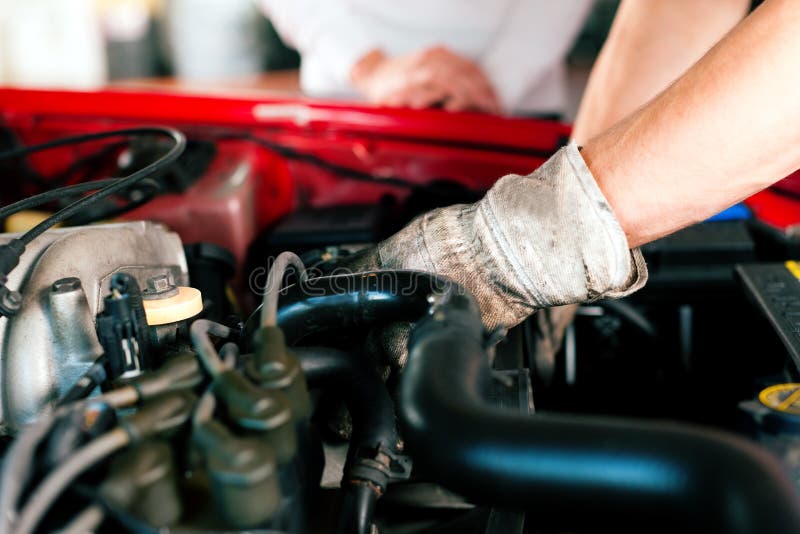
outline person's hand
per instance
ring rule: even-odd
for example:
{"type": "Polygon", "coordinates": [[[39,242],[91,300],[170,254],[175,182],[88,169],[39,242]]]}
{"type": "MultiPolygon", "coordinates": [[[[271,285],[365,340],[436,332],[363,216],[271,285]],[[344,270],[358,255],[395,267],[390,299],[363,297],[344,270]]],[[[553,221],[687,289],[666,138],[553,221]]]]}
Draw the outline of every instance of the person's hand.
{"type": "Polygon", "coordinates": [[[499,101],[490,82],[477,64],[443,47],[433,47],[409,55],[391,58],[376,50],[367,54],[356,63],[351,71],[351,80],[355,88],[370,102],[390,106],[405,106],[415,108],[423,108],[439,106],[451,111],[471,110],[492,113],[500,113],[499,101]]]}
{"type": "MultiPolygon", "coordinates": [[[[630,251],[626,236],[576,146],[572,144],[561,150],[529,176],[509,175],[499,180],[479,202],[441,208],[420,216],[399,232],[361,256],[352,259],[344,266],[355,272],[382,269],[415,269],[443,275],[462,285],[474,295],[480,307],[484,325],[489,329],[500,326],[513,327],[539,309],[612,297],[622,297],[641,287],[647,278],[647,270],[639,250],[630,251]]],[[[398,367],[403,365],[403,344],[396,334],[383,340],[384,349],[398,367]]]]}

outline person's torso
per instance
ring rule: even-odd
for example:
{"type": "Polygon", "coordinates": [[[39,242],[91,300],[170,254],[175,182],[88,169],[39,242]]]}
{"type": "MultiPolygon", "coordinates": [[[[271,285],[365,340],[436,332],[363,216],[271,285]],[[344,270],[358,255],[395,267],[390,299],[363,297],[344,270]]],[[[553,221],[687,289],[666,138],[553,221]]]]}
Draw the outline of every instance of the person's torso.
{"type": "MultiPolygon", "coordinates": [[[[562,112],[566,96],[563,50],[568,47],[574,36],[573,28],[553,29],[553,19],[563,20],[565,9],[578,24],[582,23],[593,0],[526,0],[337,0],[348,13],[348,17],[371,42],[390,56],[407,54],[437,45],[442,45],[490,70],[500,68],[517,69],[526,86],[524,93],[517,102],[508,103],[513,110],[526,112],[562,112]],[[497,57],[491,53],[499,40],[510,37],[521,43],[510,57],[497,57]],[[538,46],[535,50],[525,49],[526,35],[549,35],[544,46],[538,46]],[[533,62],[526,61],[533,54],[538,55],[538,64],[546,65],[533,73],[533,62]],[[527,15],[523,25],[513,20],[521,11],[527,15]]],[[[306,64],[316,69],[324,69],[329,62],[320,57],[306,64]]],[[[330,92],[341,95],[356,96],[350,88],[336,88],[330,92]]],[[[325,79],[321,72],[314,79],[325,79]]]]}
{"type": "Polygon", "coordinates": [[[405,0],[401,1],[359,0],[341,0],[358,20],[366,33],[390,55],[404,54],[435,45],[443,45],[477,61],[506,24],[509,13],[520,1],[542,4],[543,13],[551,0],[405,0]]]}

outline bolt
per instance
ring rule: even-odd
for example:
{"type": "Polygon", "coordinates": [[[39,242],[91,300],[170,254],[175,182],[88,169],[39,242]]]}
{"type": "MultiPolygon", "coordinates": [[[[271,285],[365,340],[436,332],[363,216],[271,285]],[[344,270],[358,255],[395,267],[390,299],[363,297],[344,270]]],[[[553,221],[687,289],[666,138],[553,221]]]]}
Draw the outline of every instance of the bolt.
{"type": "Polygon", "coordinates": [[[141,294],[144,299],[158,299],[167,298],[176,295],[178,292],[178,288],[171,283],[170,276],[167,274],[163,274],[147,278],[146,287],[141,294]]]}
{"type": "Polygon", "coordinates": [[[431,315],[438,316],[437,320],[442,320],[444,315],[440,313],[442,306],[448,303],[450,299],[450,293],[435,292],[428,295],[426,299],[429,305],[429,312],[431,315]]]}
{"type": "Polygon", "coordinates": [[[53,293],[65,293],[81,289],[81,282],[79,278],[73,277],[69,277],[60,279],[53,283],[52,288],[53,293]]]}
{"type": "Polygon", "coordinates": [[[11,290],[3,292],[2,299],[2,305],[6,310],[10,311],[15,312],[19,310],[21,306],[22,300],[21,294],[19,292],[11,290]]]}
{"type": "Polygon", "coordinates": [[[168,275],[159,275],[148,278],[147,283],[147,287],[149,292],[157,293],[169,290],[171,287],[170,281],[168,275]]]}

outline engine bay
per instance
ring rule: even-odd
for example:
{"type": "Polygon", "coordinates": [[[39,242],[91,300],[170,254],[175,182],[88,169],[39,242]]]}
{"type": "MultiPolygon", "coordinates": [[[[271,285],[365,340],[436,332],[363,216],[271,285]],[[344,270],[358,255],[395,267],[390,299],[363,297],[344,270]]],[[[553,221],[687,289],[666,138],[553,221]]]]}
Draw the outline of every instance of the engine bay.
{"type": "Polygon", "coordinates": [[[0,95],[0,215],[7,231],[0,236],[0,532],[235,532],[482,533],[647,531],[684,532],[796,532],[800,463],[800,269],[797,263],[800,201],[788,182],[710,220],[643,247],[652,276],[647,288],[626,299],[580,305],[556,346],[537,315],[511,330],[484,328],[474,296],[448,279],[416,271],[351,272],[347,262],[417,216],[435,207],[474,201],[504,173],[532,171],[569,138],[569,127],[554,122],[425,111],[356,108],[314,101],[104,92],[93,93],[1,90],[0,95]]]}

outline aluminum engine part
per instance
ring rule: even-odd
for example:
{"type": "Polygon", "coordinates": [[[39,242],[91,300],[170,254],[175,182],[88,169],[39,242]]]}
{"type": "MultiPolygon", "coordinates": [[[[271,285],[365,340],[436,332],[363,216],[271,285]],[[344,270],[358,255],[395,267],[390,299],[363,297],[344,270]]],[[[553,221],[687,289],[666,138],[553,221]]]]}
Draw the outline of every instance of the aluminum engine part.
{"type": "MultiPolygon", "coordinates": [[[[161,225],[148,222],[132,222],[54,230],[47,232],[29,244],[17,268],[10,274],[8,287],[20,290],[22,297],[21,309],[15,316],[0,320],[0,433],[9,433],[34,418],[45,405],[67,391],[102,352],[95,330],[95,317],[102,309],[103,296],[108,293],[111,275],[119,271],[128,272],[143,288],[148,277],[169,273],[178,285],[188,285],[188,270],[180,238],[161,225]]],[[[1,234],[0,244],[16,236],[1,234]]]]}

